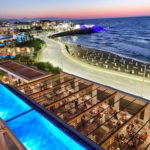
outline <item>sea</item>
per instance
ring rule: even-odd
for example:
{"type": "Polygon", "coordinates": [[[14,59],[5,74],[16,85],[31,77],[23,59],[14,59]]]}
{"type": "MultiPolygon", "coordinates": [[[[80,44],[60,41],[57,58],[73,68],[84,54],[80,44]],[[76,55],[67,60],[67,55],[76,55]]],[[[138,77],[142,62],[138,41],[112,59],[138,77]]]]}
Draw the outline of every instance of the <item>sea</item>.
{"type": "Polygon", "coordinates": [[[81,45],[87,47],[93,48],[98,50],[102,50],[118,54],[119,55],[127,57],[138,60],[144,62],[150,62],[150,17],[132,17],[128,18],[116,18],[96,19],[90,19],[84,20],[86,19],[80,20],[72,20],[72,22],[83,25],[86,24],[91,24],[102,27],[107,30],[96,33],[88,34],[84,35],[70,36],[63,37],[62,40],[64,40],[68,42],[81,45]]]}

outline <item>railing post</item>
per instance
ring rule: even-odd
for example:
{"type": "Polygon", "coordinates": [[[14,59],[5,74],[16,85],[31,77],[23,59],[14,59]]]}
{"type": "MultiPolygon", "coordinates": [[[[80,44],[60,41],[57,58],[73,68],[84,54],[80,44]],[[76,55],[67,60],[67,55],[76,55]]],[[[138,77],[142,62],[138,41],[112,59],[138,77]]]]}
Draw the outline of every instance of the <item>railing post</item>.
{"type": "Polygon", "coordinates": [[[8,150],[8,149],[6,145],[3,133],[4,133],[3,130],[4,129],[0,130],[0,148],[3,150],[8,150]]]}

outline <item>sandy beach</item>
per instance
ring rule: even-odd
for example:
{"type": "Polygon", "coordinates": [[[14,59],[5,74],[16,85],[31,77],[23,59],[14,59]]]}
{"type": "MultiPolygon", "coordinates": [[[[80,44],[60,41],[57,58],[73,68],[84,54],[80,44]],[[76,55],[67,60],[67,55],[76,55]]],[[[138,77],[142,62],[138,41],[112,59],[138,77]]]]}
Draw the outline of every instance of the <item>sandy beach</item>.
{"type": "Polygon", "coordinates": [[[61,43],[50,39],[43,35],[41,35],[38,37],[45,41],[47,46],[41,51],[39,55],[38,60],[39,61],[51,62],[54,66],[58,66],[62,68],[63,70],[64,71],[87,79],[95,82],[109,86],[114,88],[120,90],[139,96],[149,99],[150,97],[149,88],[150,90],[150,80],[148,79],[144,79],[141,77],[128,74],[124,73],[119,73],[115,71],[112,71],[104,69],[94,66],[92,66],[79,60],[78,58],[73,57],[68,54],[65,48],[65,45],[61,43]]]}

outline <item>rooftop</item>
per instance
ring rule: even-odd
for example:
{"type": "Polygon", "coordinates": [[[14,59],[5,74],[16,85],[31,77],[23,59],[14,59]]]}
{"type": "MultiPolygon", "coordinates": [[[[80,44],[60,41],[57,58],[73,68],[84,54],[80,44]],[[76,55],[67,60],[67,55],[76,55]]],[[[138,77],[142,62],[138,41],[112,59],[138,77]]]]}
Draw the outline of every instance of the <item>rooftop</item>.
{"type": "Polygon", "coordinates": [[[47,75],[51,75],[50,74],[40,71],[34,68],[32,68],[28,66],[21,64],[20,63],[9,60],[10,61],[6,61],[0,62],[0,69],[6,72],[18,77],[23,79],[27,81],[30,81],[41,78],[47,75]]]}
{"type": "Polygon", "coordinates": [[[22,85],[18,87],[19,90],[30,97],[35,102],[57,116],[69,125],[73,127],[82,134],[92,140],[97,144],[102,147],[106,149],[110,148],[114,149],[121,148],[127,150],[131,142],[137,140],[137,150],[145,150],[149,146],[150,136],[150,101],[137,96],[126,93],[100,84],[95,83],[73,75],[63,72],[63,73],[55,75],[51,77],[40,80],[22,85]],[[142,137],[146,131],[149,137],[145,141],[142,137]],[[134,125],[134,130],[129,128],[134,125]],[[124,144],[121,144],[122,140],[124,144]]]}
{"type": "MultiPolygon", "coordinates": [[[[26,100],[24,100],[27,104],[29,103],[37,107],[39,112],[43,114],[53,116],[57,120],[66,126],[73,134],[78,135],[78,138],[83,140],[85,136],[87,144],[88,143],[92,142],[100,147],[97,149],[101,148],[107,149],[116,150],[117,148],[125,150],[129,150],[132,142],[137,150],[147,150],[150,145],[150,100],[140,97],[100,84],[90,81],[74,75],[63,72],[59,74],[55,74],[38,78],[31,82],[19,86],[16,88],[22,92],[22,94],[14,88],[13,92],[17,93],[20,95],[24,96],[24,94],[28,96],[26,100]],[[28,99],[29,96],[32,99],[28,99]]],[[[4,115],[4,117],[9,117],[6,122],[10,122],[13,114],[11,109],[7,108],[9,112],[8,116],[4,115]]],[[[8,103],[5,99],[5,101],[0,101],[4,104],[9,104],[13,103],[13,100],[8,103]]],[[[22,112],[22,109],[17,109],[17,113],[22,112]]],[[[28,128],[29,124],[25,126],[28,128]]],[[[7,64],[5,67],[8,69],[7,64]]],[[[45,129],[49,131],[49,128],[45,129]]],[[[28,115],[30,112],[27,111],[28,115]]],[[[22,72],[19,73],[22,75],[22,72]]],[[[31,108],[31,112],[33,111],[31,108]]],[[[7,107],[8,105],[4,106],[7,107]]],[[[15,120],[16,118],[12,119],[15,120]]]]}

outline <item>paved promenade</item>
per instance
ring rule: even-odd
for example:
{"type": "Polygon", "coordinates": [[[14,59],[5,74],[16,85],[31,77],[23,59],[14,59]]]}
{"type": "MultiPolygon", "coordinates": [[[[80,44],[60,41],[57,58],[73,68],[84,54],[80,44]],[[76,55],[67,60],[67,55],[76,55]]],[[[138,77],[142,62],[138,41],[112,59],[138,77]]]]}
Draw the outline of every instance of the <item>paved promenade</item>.
{"type": "Polygon", "coordinates": [[[145,79],[143,85],[143,78],[141,77],[123,73],[119,73],[115,71],[111,71],[103,69],[101,69],[95,66],[92,66],[81,61],[69,55],[66,51],[64,45],[53,40],[49,39],[45,36],[40,36],[40,38],[44,40],[47,44],[47,47],[41,51],[41,52],[38,59],[40,61],[48,61],[52,63],[52,64],[56,66],[60,66],[63,70],[64,71],[93,81],[121,90],[135,95],[144,97],[145,98],[150,99],[150,81],[149,79],[145,79]]]}

